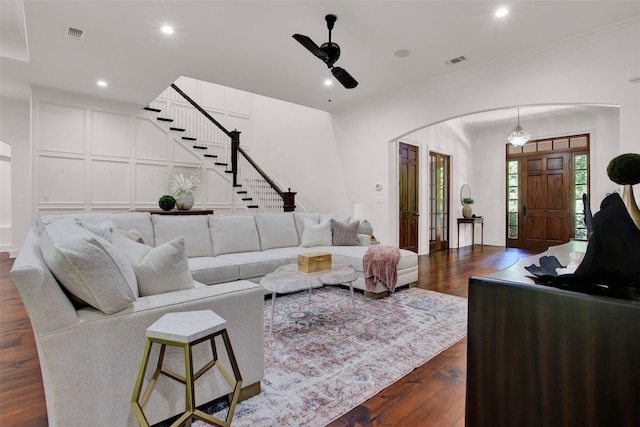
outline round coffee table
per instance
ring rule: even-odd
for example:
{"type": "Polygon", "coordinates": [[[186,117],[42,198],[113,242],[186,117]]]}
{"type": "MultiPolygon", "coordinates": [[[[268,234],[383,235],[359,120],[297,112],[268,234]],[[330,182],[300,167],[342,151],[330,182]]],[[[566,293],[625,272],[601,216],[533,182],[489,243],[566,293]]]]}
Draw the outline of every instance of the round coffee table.
{"type": "Polygon", "coordinates": [[[284,266],[279,267],[273,272],[266,275],[261,279],[260,284],[268,291],[272,292],[271,321],[269,331],[269,337],[272,336],[273,321],[276,296],[279,293],[290,293],[308,289],[309,293],[308,303],[310,312],[311,293],[312,289],[321,287],[325,285],[349,284],[354,315],[356,319],[355,301],[352,283],[358,277],[351,265],[335,265],[330,269],[307,273],[299,271],[297,264],[289,264],[284,266]]]}

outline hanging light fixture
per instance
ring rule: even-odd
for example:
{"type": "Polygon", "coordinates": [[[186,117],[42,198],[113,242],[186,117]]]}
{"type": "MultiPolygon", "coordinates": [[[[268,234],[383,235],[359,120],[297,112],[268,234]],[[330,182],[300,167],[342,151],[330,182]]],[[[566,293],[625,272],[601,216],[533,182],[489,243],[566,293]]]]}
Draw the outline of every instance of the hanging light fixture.
{"type": "Polygon", "coordinates": [[[508,135],[507,139],[509,143],[513,146],[519,147],[525,145],[530,138],[530,136],[527,131],[522,128],[519,123],[519,107],[518,109],[518,120],[517,125],[513,131],[508,135]]]}

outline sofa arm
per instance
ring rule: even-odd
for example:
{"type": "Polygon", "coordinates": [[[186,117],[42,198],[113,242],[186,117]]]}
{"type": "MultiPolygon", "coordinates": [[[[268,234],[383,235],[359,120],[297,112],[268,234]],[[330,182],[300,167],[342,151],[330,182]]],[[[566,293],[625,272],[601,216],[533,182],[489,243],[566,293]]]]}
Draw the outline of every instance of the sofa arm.
{"type": "MultiPolygon", "coordinates": [[[[55,426],[88,425],[105,425],[132,426],[136,424],[129,402],[146,340],[146,328],[166,313],[210,309],[227,321],[227,329],[243,380],[243,387],[257,383],[264,377],[263,291],[260,285],[245,280],[205,287],[200,287],[140,298],[131,307],[109,316],[91,307],[79,310],[80,323],[73,327],[41,337],[40,356],[50,421],[53,416],[55,426]]],[[[151,423],[156,423],[180,412],[184,401],[184,388],[167,378],[160,377],[144,411],[151,423]]],[[[205,403],[231,391],[226,381],[213,370],[196,383],[197,404],[205,403]]],[[[165,365],[177,372],[184,372],[182,350],[176,347],[166,347],[165,365]]],[[[202,344],[194,347],[194,367],[202,366],[211,356],[210,346],[202,344]]],[[[226,351],[220,350],[218,356],[230,373],[226,351]]],[[[156,366],[157,349],[152,352],[149,367],[156,366]]],[[[148,368],[147,378],[154,372],[148,368]]]]}

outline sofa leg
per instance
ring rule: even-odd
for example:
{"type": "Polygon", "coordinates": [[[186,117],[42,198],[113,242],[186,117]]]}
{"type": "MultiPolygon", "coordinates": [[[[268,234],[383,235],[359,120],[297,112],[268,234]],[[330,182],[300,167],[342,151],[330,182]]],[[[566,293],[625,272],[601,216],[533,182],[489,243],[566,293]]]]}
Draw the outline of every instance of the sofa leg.
{"type": "Polygon", "coordinates": [[[386,297],[390,294],[389,293],[388,291],[385,291],[378,293],[366,291],[364,291],[364,295],[367,297],[375,299],[381,299],[386,297]]]}
{"type": "Polygon", "coordinates": [[[418,286],[418,282],[416,281],[417,282],[413,282],[408,285],[410,287],[408,288],[413,288],[418,286]]]}

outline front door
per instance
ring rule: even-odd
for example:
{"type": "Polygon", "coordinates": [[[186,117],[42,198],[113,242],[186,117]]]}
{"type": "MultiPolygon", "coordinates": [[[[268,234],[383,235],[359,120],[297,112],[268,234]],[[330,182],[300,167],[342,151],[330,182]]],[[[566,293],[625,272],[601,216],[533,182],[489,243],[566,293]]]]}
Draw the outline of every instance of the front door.
{"type": "Polygon", "coordinates": [[[523,205],[522,210],[523,226],[522,247],[545,249],[552,246],[568,242],[570,237],[571,203],[572,199],[569,195],[571,185],[570,178],[570,154],[566,152],[527,157],[523,158],[523,205]]]}
{"type": "Polygon", "coordinates": [[[419,147],[407,144],[399,143],[399,150],[399,248],[406,249],[418,253],[418,225],[419,213],[418,211],[419,147]]]}
{"type": "Polygon", "coordinates": [[[433,252],[449,248],[450,198],[450,156],[433,152],[429,152],[429,251],[433,252]]]}

